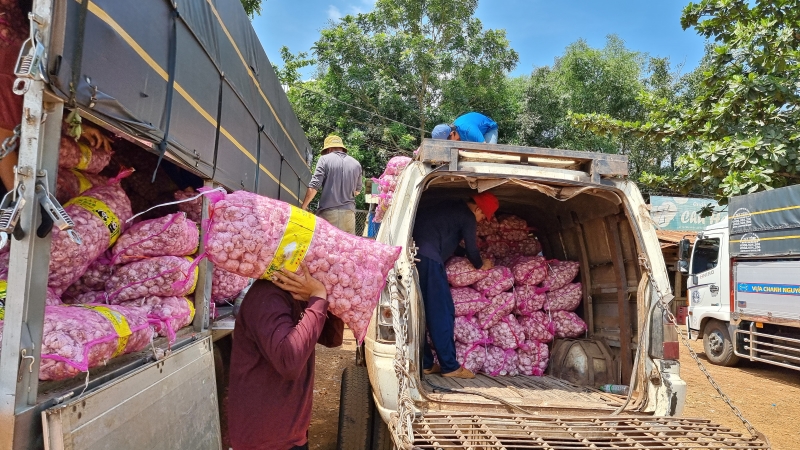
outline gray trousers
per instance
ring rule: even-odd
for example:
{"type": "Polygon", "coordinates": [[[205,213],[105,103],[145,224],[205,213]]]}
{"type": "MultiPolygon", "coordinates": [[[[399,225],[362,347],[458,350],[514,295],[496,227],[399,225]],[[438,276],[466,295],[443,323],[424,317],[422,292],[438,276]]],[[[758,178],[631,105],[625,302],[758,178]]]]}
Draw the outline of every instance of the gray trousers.
{"type": "Polygon", "coordinates": [[[318,216],[322,218],[337,228],[351,234],[355,234],[355,212],[351,210],[341,209],[328,209],[319,213],[318,216]]]}

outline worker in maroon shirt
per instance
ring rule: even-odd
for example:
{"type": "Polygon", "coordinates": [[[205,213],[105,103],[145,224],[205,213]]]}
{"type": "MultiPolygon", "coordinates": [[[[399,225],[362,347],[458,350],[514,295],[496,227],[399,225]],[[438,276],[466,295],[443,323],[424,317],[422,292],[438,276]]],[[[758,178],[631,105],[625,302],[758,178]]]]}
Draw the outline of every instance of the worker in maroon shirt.
{"type": "Polygon", "coordinates": [[[344,326],[342,321],[329,313],[326,289],[322,283],[310,276],[304,263],[298,274],[283,271],[275,273],[274,282],[260,279],[254,283],[243,300],[236,320],[232,352],[228,401],[228,428],[233,450],[281,450],[308,449],[308,429],[311,417],[316,343],[331,347],[341,346],[344,326]]]}

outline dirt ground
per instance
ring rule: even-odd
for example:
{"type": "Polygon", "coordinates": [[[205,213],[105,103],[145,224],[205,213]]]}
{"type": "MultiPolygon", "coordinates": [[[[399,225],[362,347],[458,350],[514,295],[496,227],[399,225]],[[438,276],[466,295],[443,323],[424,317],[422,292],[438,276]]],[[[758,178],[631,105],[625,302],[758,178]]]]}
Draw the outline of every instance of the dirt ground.
{"type": "MultiPolygon", "coordinates": [[[[766,364],[743,361],[737,367],[729,368],[711,365],[705,358],[701,341],[692,342],[693,347],[716,381],[756,428],[769,438],[774,450],[792,450],[800,448],[800,372],[766,364]]],[[[309,435],[310,449],[332,450],[336,448],[340,383],[342,371],[354,361],[355,341],[351,333],[346,329],[344,346],[331,350],[318,345],[316,356],[316,371],[313,412],[309,435]]],[[[746,430],[708,382],[686,350],[681,348],[681,377],[688,383],[688,394],[684,416],[705,418],[745,433],[746,430]]]]}

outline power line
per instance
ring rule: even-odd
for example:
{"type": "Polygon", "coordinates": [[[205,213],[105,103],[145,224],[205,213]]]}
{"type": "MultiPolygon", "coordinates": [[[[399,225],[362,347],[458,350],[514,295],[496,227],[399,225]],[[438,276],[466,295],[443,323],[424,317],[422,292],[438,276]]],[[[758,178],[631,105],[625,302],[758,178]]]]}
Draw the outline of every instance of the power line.
{"type": "Polygon", "coordinates": [[[363,108],[348,103],[328,94],[314,90],[308,89],[299,84],[295,85],[289,87],[291,88],[297,88],[303,91],[319,95],[352,108],[357,109],[361,111],[371,115],[377,117],[402,125],[408,128],[414,129],[420,131],[424,133],[431,133],[424,129],[406,124],[402,122],[387,117],[374,112],[369,111],[363,108]]]}

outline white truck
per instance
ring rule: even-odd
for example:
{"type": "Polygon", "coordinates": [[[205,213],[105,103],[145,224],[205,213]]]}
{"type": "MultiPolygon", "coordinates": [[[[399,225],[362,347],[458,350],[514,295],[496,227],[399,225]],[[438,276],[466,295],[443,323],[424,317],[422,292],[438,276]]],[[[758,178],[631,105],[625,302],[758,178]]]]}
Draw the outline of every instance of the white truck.
{"type": "Polygon", "coordinates": [[[689,274],[688,287],[689,308],[687,323],[689,337],[695,339],[702,338],[706,355],[713,364],[733,366],[742,358],[800,370],[800,305],[797,301],[800,296],[800,237],[797,232],[800,227],[800,186],[783,188],[730,198],[728,219],[708,227],[699,234],[689,257],[690,243],[684,239],[679,245],[682,270],[689,274]]]}
{"type": "Polygon", "coordinates": [[[747,437],[702,420],[679,418],[686,400],[686,384],[680,377],[677,328],[665,318],[664,309],[673,298],[656,233],[637,186],[626,178],[628,165],[626,156],[548,149],[447,141],[424,140],[418,155],[403,172],[376,239],[404,249],[389,277],[355,365],[346,369],[342,377],[338,449],[553,448],[732,448],[769,448],[763,440],[747,437]],[[535,227],[546,257],[579,261],[583,296],[577,312],[589,326],[584,339],[557,339],[552,346],[550,364],[545,376],[490,377],[482,374],[468,381],[421,374],[421,356],[426,324],[415,265],[415,248],[411,233],[419,205],[448,198],[467,198],[470,193],[489,190],[500,199],[500,212],[518,215],[535,227]],[[629,385],[629,396],[608,394],[596,389],[603,384],[629,385]]]}

